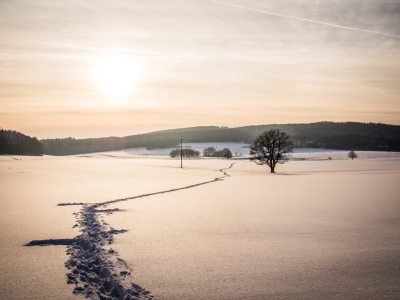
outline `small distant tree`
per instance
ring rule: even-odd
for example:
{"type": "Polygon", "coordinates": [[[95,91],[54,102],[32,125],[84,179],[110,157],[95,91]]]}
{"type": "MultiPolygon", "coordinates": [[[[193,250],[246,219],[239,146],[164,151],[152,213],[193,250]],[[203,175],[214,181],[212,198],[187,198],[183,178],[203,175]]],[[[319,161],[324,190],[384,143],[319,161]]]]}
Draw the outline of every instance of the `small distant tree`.
{"type": "Polygon", "coordinates": [[[353,151],[351,151],[348,153],[348,157],[352,159],[353,161],[353,159],[358,157],[358,156],[356,152],[352,150],[353,151]]]}
{"type": "MultiPolygon", "coordinates": [[[[182,157],[185,158],[196,158],[200,156],[200,152],[196,150],[192,149],[182,149],[182,157]]],[[[173,158],[180,157],[181,155],[181,149],[175,149],[170,152],[170,157],[173,158]]]]}
{"type": "Polygon", "coordinates": [[[288,161],[291,152],[293,152],[293,143],[290,139],[290,137],[287,133],[282,131],[279,129],[272,129],[259,135],[250,146],[250,155],[253,156],[249,159],[259,165],[267,164],[271,168],[271,173],[275,173],[275,168],[276,164],[282,164],[288,161]]]}
{"type": "Polygon", "coordinates": [[[222,150],[221,149],[220,156],[225,158],[227,159],[231,159],[232,157],[232,152],[229,150],[231,149],[225,148],[222,150]]]}
{"type": "Polygon", "coordinates": [[[192,157],[196,158],[200,157],[200,152],[194,149],[187,149],[191,151],[188,151],[188,156],[189,158],[192,157]]]}
{"type": "Polygon", "coordinates": [[[209,148],[205,148],[203,151],[203,156],[206,157],[214,157],[217,151],[214,147],[207,147],[209,148]]]}
{"type": "Polygon", "coordinates": [[[176,150],[172,150],[170,153],[170,156],[171,158],[180,157],[181,152],[180,149],[174,149],[176,150]]]}
{"type": "Polygon", "coordinates": [[[229,148],[225,148],[221,150],[217,150],[213,147],[208,147],[203,150],[203,156],[206,157],[223,157],[228,159],[232,158],[232,153],[229,148]]]}

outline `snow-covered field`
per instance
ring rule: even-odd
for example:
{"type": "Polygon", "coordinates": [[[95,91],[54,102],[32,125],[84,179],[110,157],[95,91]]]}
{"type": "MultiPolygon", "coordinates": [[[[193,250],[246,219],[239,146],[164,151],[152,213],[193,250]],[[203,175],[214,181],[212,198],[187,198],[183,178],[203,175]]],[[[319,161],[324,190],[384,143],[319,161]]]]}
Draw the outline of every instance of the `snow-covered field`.
{"type": "MultiPolygon", "coordinates": [[[[172,148],[156,149],[148,150],[144,147],[141,148],[132,148],[115,151],[102,152],[96,153],[85,154],[84,156],[95,157],[105,155],[121,157],[164,157],[168,156],[171,151],[178,148],[172,148]]],[[[238,157],[247,157],[249,152],[249,144],[239,143],[184,143],[182,148],[188,148],[197,150],[202,153],[205,148],[212,147],[216,148],[217,150],[221,150],[225,148],[229,148],[234,155],[236,152],[238,157]]]]}
{"type": "Polygon", "coordinates": [[[352,161],[347,158],[347,151],[312,149],[297,149],[289,163],[277,166],[275,174],[270,174],[268,167],[256,165],[243,158],[249,151],[240,144],[214,144],[191,146],[200,151],[207,147],[229,148],[240,155],[231,160],[206,158],[184,160],[182,170],[179,160],[166,157],[171,149],[157,150],[134,149],[64,157],[42,157],[0,156],[0,230],[1,246],[0,299],[84,299],[86,281],[91,281],[95,293],[105,287],[104,293],[111,293],[107,286],[115,287],[118,282],[125,290],[131,281],[152,293],[147,295],[141,288],[136,290],[144,300],[151,295],[159,299],[400,299],[400,267],[400,153],[356,151],[360,157],[352,161]],[[60,239],[62,245],[24,247],[32,240],[60,239]],[[85,261],[75,241],[89,243],[86,254],[92,261],[85,261]],[[96,278],[96,266],[103,269],[101,279],[96,278]],[[56,206],[60,203],[83,203],[87,205],[72,205],[56,206]],[[84,290],[77,289],[78,295],[72,294],[76,285],[84,290]],[[87,233],[88,239],[81,235],[80,229],[87,233]],[[107,278],[107,268],[112,271],[107,278]],[[67,284],[68,272],[71,284],[67,284]]]}
{"type": "MultiPolygon", "coordinates": [[[[143,148],[132,148],[115,151],[102,152],[79,155],[79,157],[117,157],[121,158],[168,157],[170,152],[176,148],[155,149],[149,150],[143,148]]],[[[348,151],[342,150],[335,150],[319,148],[294,148],[294,152],[292,155],[292,160],[328,160],[328,156],[335,160],[339,160],[348,159],[348,151]]],[[[226,148],[230,149],[233,155],[233,159],[249,158],[249,144],[239,143],[184,143],[183,146],[188,148],[197,150],[202,153],[205,148],[213,147],[219,150],[226,148]]],[[[387,158],[400,158],[400,152],[389,152],[367,151],[356,151],[360,159],[387,158]]]]}

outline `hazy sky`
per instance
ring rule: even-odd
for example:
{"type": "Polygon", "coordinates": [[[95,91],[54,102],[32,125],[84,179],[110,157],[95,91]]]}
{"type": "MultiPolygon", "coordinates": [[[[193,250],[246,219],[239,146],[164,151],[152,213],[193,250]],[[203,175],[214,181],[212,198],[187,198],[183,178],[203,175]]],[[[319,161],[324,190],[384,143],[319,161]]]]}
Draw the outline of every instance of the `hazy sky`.
{"type": "Polygon", "coordinates": [[[204,125],[221,125],[234,126],[276,123],[306,123],[318,121],[352,121],[400,124],[400,0],[227,0],[221,1],[199,0],[93,1],[80,0],[72,1],[41,0],[23,1],[1,0],[0,5],[0,127],[19,131],[39,138],[121,136],[163,129],[204,125]]]}

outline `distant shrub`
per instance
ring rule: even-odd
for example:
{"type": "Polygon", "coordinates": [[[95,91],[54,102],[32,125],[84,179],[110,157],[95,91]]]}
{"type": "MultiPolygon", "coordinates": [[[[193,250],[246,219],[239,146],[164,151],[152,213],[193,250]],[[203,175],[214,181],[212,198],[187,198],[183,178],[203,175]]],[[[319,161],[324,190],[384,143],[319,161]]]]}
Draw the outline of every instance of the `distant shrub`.
{"type": "Polygon", "coordinates": [[[358,157],[358,156],[355,151],[351,151],[348,153],[348,157],[352,159],[353,161],[353,159],[358,157]]]}
{"type": "MultiPolygon", "coordinates": [[[[192,149],[182,149],[182,157],[185,158],[196,158],[200,156],[200,152],[196,150],[192,149]]],[[[173,158],[180,157],[181,155],[181,149],[175,149],[170,152],[170,157],[173,158]]]]}
{"type": "Polygon", "coordinates": [[[224,148],[223,150],[217,152],[220,152],[219,155],[220,153],[219,157],[223,157],[227,159],[231,159],[232,157],[232,153],[228,148],[224,148]]]}
{"type": "Polygon", "coordinates": [[[232,158],[232,153],[229,148],[225,148],[222,150],[217,150],[213,147],[208,147],[203,150],[203,156],[206,157],[223,157],[228,159],[232,158]]]}
{"type": "Polygon", "coordinates": [[[176,150],[172,150],[169,155],[170,155],[171,158],[180,157],[180,149],[174,149],[176,150]]]}
{"type": "Polygon", "coordinates": [[[209,148],[205,148],[203,151],[203,156],[206,157],[215,157],[217,152],[217,150],[213,147],[207,147],[209,148]]]}

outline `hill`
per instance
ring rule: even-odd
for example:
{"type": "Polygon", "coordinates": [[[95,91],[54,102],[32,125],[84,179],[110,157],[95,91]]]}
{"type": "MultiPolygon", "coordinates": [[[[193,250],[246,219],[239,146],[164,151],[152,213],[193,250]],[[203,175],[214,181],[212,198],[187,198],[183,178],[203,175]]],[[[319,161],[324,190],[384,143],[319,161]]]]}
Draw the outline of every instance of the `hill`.
{"type": "Polygon", "coordinates": [[[343,123],[327,122],[318,122],[307,124],[276,124],[247,126],[234,128],[211,126],[205,126],[165,130],[122,137],[114,137],[79,139],[70,138],[41,140],[45,147],[45,153],[52,155],[68,155],[104,151],[119,150],[128,148],[145,147],[149,149],[160,148],[170,148],[178,146],[181,138],[186,142],[240,142],[251,143],[257,135],[272,128],[281,129],[290,134],[296,147],[320,147],[334,149],[351,150],[400,151],[400,126],[377,123],[367,123],[347,122],[343,123]]]}

